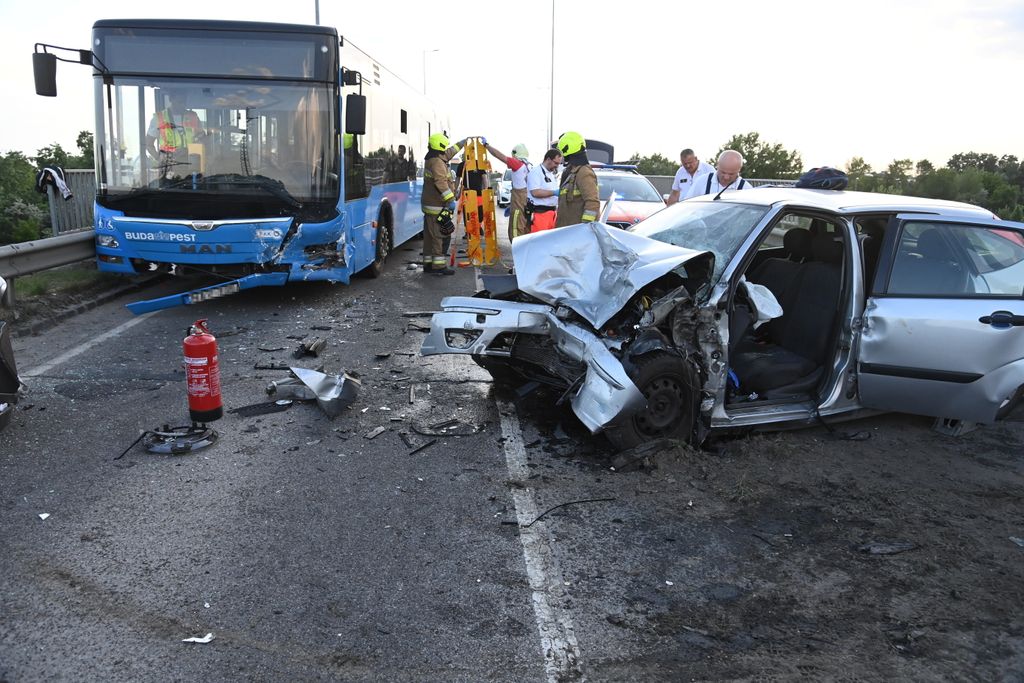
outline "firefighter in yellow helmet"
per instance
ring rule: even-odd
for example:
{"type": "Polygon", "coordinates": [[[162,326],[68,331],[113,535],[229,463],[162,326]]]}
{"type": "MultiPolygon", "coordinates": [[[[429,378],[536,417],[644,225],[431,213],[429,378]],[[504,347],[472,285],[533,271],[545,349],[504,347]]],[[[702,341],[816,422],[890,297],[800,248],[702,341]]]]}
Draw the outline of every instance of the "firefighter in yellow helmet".
{"type": "Polygon", "coordinates": [[[589,163],[584,139],[578,132],[566,132],[559,139],[556,146],[563,156],[566,167],[562,174],[558,194],[558,202],[556,228],[584,222],[591,222],[597,219],[600,207],[600,202],[597,177],[589,163]]]}
{"type": "Polygon", "coordinates": [[[422,258],[423,271],[443,275],[451,275],[455,273],[448,265],[448,252],[451,242],[451,236],[454,231],[454,218],[456,207],[455,185],[450,176],[448,163],[465,144],[465,139],[453,145],[444,133],[433,133],[428,140],[428,150],[424,159],[424,175],[421,207],[424,214],[424,234],[422,258]]]}

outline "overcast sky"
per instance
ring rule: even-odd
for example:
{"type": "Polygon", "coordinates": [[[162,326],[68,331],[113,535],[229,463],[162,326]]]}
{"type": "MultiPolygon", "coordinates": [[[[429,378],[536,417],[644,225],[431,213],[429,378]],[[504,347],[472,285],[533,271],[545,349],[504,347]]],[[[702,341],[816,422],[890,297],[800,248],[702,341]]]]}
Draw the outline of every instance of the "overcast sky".
{"type": "MultiPolygon", "coordinates": [[[[579,0],[555,0],[554,132],[571,130],[615,144],[617,157],[658,152],[674,158],[685,146],[707,159],[733,134],[752,131],[801,153],[805,166],[843,166],[852,156],[861,156],[878,169],[896,158],[927,159],[942,166],[954,152],[975,151],[1024,156],[1024,88],[1024,2],[1020,0],[863,0],[854,3],[797,1],[772,3],[737,0],[674,3],[637,0],[616,4],[579,0]]],[[[537,162],[546,143],[551,62],[551,0],[492,3],[452,0],[443,3],[321,0],[321,23],[333,27],[414,86],[422,87],[425,64],[427,93],[450,111],[454,138],[480,133],[505,152],[524,141],[537,162]]],[[[73,153],[77,131],[93,129],[91,77],[87,67],[58,64],[58,98],[38,98],[33,91],[30,54],[36,41],[77,48],[88,46],[92,22],[101,18],[169,17],[168,5],[124,0],[49,0],[44,4],[0,0],[0,46],[7,96],[0,113],[0,151],[19,150],[31,155],[40,147],[55,141],[73,153]]],[[[175,4],[174,17],[314,23],[314,0],[175,4]]]]}

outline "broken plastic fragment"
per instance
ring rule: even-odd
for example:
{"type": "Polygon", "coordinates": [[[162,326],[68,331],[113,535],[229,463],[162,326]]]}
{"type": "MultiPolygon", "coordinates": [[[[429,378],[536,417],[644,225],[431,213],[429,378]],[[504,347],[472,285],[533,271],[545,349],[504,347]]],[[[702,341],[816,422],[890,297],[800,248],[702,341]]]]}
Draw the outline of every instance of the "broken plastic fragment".
{"type": "Polygon", "coordinates": [[[290,371],[315,394],[316,401],[322,410],[330,417],[336,417],[355,400],[361,382],[345,372],[340,375],[328,375],[318,371],[305,368],[291,367],[290,371]]]}
{"type": "Polygon", "coordinates": [[[187,638],[182,640],[182,642],[197,643],[205,644],[211,642],[214,638],[214,634],[211,632],[202,637],[193,637],[187,638]]]}
{"type": "Polygon", "coordinates": [[[368,439],[374,439],[385,431],[386,431],[386,428],[382,426],[379,426],[374,429],[366,433],[364,437],[368,439]]]}
{"type": "Polygon", "coordinates": [[[41,513],[38,515],[41,520],[46,520],[50,515],[50,513],[41,513]]]}

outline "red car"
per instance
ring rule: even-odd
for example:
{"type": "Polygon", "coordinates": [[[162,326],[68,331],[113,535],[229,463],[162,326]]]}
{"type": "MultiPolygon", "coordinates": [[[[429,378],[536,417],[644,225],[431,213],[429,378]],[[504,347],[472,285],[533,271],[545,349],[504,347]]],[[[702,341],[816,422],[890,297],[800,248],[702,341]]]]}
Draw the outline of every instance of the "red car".
{"type": "Polygon", "coordinates": [[[608,201],[614,192],[615,200],[603,221],[609,225],[625,229],[630,227],[665,207],[665,201],[651,182],[637,171],[635,166],[627,165],[609,165],[592,163],[598,180],[601,203],[601,215],[604,216],[608,201]]]}

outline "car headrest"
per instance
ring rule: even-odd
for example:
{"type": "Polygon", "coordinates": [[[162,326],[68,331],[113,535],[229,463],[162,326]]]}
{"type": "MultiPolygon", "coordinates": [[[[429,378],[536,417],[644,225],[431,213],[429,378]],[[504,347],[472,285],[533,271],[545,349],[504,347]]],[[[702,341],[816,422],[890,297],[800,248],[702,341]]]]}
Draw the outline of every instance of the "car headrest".
{"type": "Polygon", "coordinates": [[[884,235],[885,228],[887,221],[883,218],[868,218],[860,221],[859,225],[861,233],[875,239],[881,239],[884,235]]]}
{"type": "Polygon", "coordinates": [[[814,237],[811,245],[813,260],[826,263],[838,264],[842,262],[843,252],[843,243],[836,240],[832,235],[822,234],[814,237]]]}
{"type": "Polygon", "coordinates": [[[785,250],[793,260],[808,260],[812,255],[811,247],[812,237],[810,231],[803,228],[794,228],[784,233],[783,245],[785,250]]]}
{"type": "Polygon", "coordinates": [[[953,255],[949,250],[949,246],[939,233],[934,227],[921,233],[917,239],[917,252],[926,258],[938,261],[947,261],[952,260],[953,255]]]}

